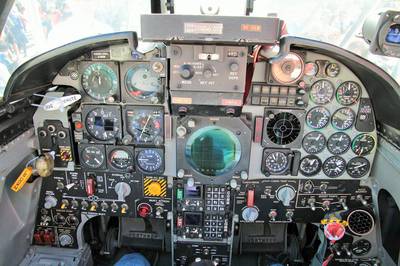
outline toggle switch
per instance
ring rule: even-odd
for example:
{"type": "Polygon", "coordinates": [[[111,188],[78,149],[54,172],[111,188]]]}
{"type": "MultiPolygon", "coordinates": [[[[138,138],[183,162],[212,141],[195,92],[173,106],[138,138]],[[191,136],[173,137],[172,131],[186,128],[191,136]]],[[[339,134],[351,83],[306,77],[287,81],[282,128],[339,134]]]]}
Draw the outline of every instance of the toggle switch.
{"type": "Polygon", "coordinates": [[[68,200],[64,199],[63,201],[62,199],[61,208],[62,209],[66,209],[69,205],[69,204],[68,200]]]}
{"type": "Polygon", "coordinates": [[[99,205],[95,202],[92,202],[90,207],[90,211],[96,211],[98,206],[99,205]]]}
{"type": "Polygon", "coordinates": [[[248,189],[247,192],[247,207],[254,207],[254,192],[255,194],[253,187],[252,189],[248,189]]]}
{"type": "Polygon", "coordinates": [[[122,204],[121,207],[121,212],[122,214],[126,214],[128,209],[129,208],[127,204],[122,204]]]}
{"type": "Polygon", "coordinates": [[[95,191],[95,181],[94,177],[91,176],[87,178],[86,183],[86,193],[88,197],[92,197],[94,195],[95,191]]]}

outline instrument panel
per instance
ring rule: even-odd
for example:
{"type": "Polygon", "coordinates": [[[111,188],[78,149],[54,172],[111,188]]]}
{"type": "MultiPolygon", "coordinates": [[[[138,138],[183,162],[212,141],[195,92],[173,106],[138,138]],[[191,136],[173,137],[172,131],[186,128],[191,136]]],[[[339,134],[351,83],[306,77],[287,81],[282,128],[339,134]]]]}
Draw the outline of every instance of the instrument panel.
{"type": "MultiPolygon", "coordinates": [[[[367,92],[361,83],[348,68],[323,56],[311,52],[293,51],[280,61],[275,63],[271,67],[267,66],[271,73],[263,77],[255,77],[248,103],[255,107],[248,110],[257,110],[257,114],[264,113],[264,123],[261,144],[265,151],[256,151],[263,158],[261,172],[265,175],[265,168],[276,168],[275,174],[293,176],[300,178],[333,178],[338,179],[367,178],[373,161],[376,144],[376,134],[372,106],[367,92]],[[296,156],[293,152],[275,151],[265,154],[269,148],[291,149],[301,154],[301,159],[293,161],[296,156]],[[293,171],[287,171],[288,160],[296,164],[291,166],[293,171]]],[[[256,171],[249,176],[260,176],[260,172],[256,171]]],[[[268,170],[267,177],[272,173],[268,170]]]]}
{"type": "MultiPolygon", "coordinates": [[[[177,265],[188,265],[190,253],[206,259],[217,259],[224,265],[229,265],[237,229],[246,224],[270,223],[278,226],[293,222],[304,223],[318,223],[328,215],[334,213],[347,217],[354,211],[371,213],[371,190],[366,181],[372,168],[377,142],[377,136],[373,108],[364,84],[342,63],[312,51],[294,50],[278,61],[256,63],[253,78],[247,98],[243,87],[246,71],[244,47],[185,45],[173,46],[171,59],[151,51],[140,59],[120,60],[108,60],[92,58],[78,59],[72,65],[76,66],[67,77],[56,77],[57,82],[64,81],[63,85],[73,87],[83,96],[79,106],[65,115],[69,125],[70,146],[74,156],[68,158],[69,164],[57,162],[53,176],[43,182],[34,243],[43,244],[41,233],[51,231],[54,236],[51,246],[76,248],[80,246],[79,233],[88,216],[93,217],[100,215],[161,220],[166,220],[172,235],[173,259],[177,265]],[[77,221],[73,226],[59,221],[62,215],[66,219],[77,221]],[[171,95],[169,75],[173,75],[174,87],[171,95]],[[220,88],[228,79],[229,88],[220,88]],[[169,59],[173,62],[173,69],[169,69],[169,59]]],[[[48,125],[50,118],[41,112],[42,125],[48,125]]]]}

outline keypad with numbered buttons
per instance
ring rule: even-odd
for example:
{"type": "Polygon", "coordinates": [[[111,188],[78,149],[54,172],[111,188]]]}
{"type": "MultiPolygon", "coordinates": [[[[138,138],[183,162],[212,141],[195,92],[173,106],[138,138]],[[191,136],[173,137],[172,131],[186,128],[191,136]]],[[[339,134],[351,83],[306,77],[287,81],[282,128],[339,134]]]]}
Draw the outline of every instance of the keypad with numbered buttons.
{"type": "Polygon", "coordinates": [[[230,201],[229,197],[230,193],[226,188],[225,186],[220,187],[218,186],[208,186],[206,187],[205,200],[205,211],[210,212],[225,212],[225,208],[227,204],[228,206],[230,201]]]}
{"type": "Polygon", "coordinates": [[[207,214],[205,215],[203,231],[204,229],[203,239],[208,240],[218,240],[222,239],[226,236],[227,230],[227,220],[223,214],[207,214]]]}

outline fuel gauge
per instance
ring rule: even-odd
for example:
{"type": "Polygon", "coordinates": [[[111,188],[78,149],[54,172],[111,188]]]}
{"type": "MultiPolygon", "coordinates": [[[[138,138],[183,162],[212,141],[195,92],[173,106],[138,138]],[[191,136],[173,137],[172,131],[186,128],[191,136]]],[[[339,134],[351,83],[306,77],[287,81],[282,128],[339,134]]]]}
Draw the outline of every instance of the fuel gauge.
{"type": "Polygon", "coordinates": [[[300,161],[300,165],[299,169],[301,173],[305,176],[313,176],[317,174],[321,171],[322,166],[322,162],[317,156],[313,155],[309,155],[305,157],[300,161]]]}
{"type": "Polygon", "coordinates": [[[370,164],[368,160],[366,158],[362,157],[354,157],[356,158],[352,158],[348,163],[346,168],[347,172],[351,177],[356,178],[360,178],[366,175],[368,172],[370,168],[370,164]]]}

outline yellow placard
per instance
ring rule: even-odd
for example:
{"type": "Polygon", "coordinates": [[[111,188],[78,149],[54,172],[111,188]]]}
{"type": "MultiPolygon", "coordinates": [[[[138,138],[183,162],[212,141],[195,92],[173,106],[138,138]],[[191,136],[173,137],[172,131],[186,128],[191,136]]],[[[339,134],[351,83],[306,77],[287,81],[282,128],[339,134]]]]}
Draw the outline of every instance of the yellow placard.
{"type": "Polygon", "coordinates": [[[24,169],[16,180],[11,187],[11,188],[14,192],[18,192],[26,183],[31,176],[32,174],[33,168],[30,166],[25,168],[24,169]]]}

